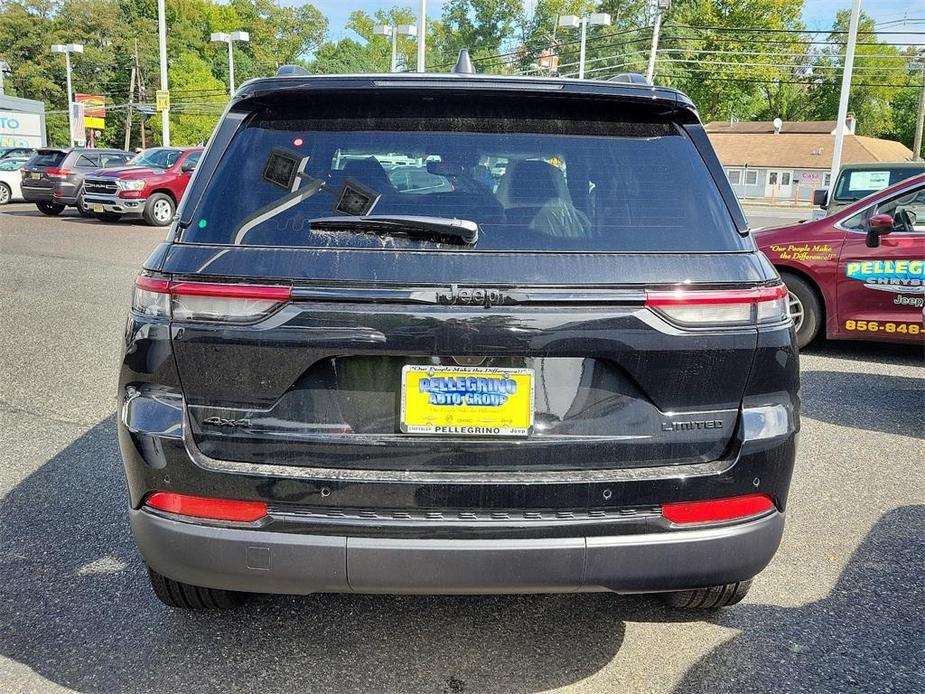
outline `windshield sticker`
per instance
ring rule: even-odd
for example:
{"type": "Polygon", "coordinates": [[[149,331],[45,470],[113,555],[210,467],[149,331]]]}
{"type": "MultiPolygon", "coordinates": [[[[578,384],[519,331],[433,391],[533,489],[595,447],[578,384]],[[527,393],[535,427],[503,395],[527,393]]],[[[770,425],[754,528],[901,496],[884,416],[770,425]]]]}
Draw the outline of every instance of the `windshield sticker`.
{"type": "Polygon", "coordinates": [[[854,191],[874,191],[882,189],[888,186],[890,175],[889,171],[855,171],[850,173],[849,184],[849,190],[854,191]]]}
{"type": "Polygon", "coordinates": [[[884,260],[882,261],[856,261],[847,263],[845,274],[847,278],[863,282],[866,288],[882,291],[914,295],[925,294],[925,260],[884,260]]]}
{"type": "Polygon", "coordinates": [[[273,149],[269,156],[263,174],[265,180],[287,190],[292,190],[294,181],[300,168],[300,162],[301,156],[282,149],[273,149]]]}
{"type": "Polygon", "coordinates": [[[779,259],[784,260],[813,261],[826,261],[834,259],[836,254],[831,246],[827,244],[805,244],[799,245],[789,244],[785,245],[773,244],[769,246],[771,251],[778,254],[779,259]]]}
{"type": "Polygon", "coordinates": [[[346,179],[338,196],[335,212],[353,216],[366,216],[371,212],[380,198],[380,194],[352,179],[346,179]]]}

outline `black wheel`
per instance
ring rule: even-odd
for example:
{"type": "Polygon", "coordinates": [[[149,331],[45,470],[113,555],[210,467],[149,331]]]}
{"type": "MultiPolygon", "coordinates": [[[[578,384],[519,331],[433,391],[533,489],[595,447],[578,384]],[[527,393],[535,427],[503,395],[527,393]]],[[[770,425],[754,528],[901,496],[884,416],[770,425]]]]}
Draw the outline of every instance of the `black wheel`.
{"type": "Polygon", "coordinates": [[[665,593],[660,596],[669,606],[679,609],[715,609],[734,605],[743,599],[751,586],[751,580],[707,588],[685,591],[665,593]]]}
{"type": "Polygon", "coordinates": [[[788,273],[781,273],[782,278],[788,290],[788,297],[790,313],[795,325],[798,346],[802,348],[811,343],[817,336],[822,325],[823,313],[821,302],[815,288],[805,280],[798,276],[788,273]]]}
{"type": "Polygon", "coordinates": [[[10,202],[12,196],[10,187],[7,184],[0,182],[0,205],[6,204],[10,202]]]}
{"type": "Polygon", "coordinates": [[[176,581],[168,578],[148,567],[149,578],[154,592],[161,602],[171,607],[184,609],[213,610],[230,609],[240,606],[247,600],[248,594],[244,593],[202,587],[176,581]]]}
{"type": "Polygon", "coordinates": [[[97,213],[93,212],[92,215],[99,221],[111,223],[119,221],[121,219],[121,215],[114,213],[107,212],[97,213]]]}
{"type": "Polygon", "coordinates": [[[173,200],[167,195],[163,193],[154,193],[147,200],[143,216],[146,223],[153,226],[166,226],[171,223],[175,212],[175,205],[173,200]]]}
{"type": "Polygon", "coordinates": [[[37,202],[36,205],[37,209],[42,213],[49,216],[55,216],[60,215],[65,208],[64,205],[48,202],[37,202]]]}

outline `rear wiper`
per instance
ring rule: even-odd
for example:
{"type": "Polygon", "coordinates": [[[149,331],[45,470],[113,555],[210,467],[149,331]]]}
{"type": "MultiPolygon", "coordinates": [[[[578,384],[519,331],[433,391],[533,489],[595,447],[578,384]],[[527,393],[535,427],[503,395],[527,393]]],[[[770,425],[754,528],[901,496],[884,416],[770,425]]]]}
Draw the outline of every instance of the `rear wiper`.
{"type": "Polygon", "coordinates": [[[476,222],[470,220],[429,216],[395,215],[368,215],[366,216],[337,216],[311,219],[309,223],[311,230],[328,231],[348,231],[386,234],[390,233],[419,236],[444,238],[453,242],[474,245],[478,240],[480,228],[476,222]]]}

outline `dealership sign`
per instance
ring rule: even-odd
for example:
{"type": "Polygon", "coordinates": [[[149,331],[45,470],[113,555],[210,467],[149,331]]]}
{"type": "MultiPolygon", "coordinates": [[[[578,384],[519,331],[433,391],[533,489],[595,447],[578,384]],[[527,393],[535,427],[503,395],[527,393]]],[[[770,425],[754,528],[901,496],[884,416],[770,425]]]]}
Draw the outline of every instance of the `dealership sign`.
{"type": "Polygon", "coordinates": [[[44,144],[42,136],[43,130],[42,118],[40,114],[0,110],[0,147],[40,147],[44,144]]]}

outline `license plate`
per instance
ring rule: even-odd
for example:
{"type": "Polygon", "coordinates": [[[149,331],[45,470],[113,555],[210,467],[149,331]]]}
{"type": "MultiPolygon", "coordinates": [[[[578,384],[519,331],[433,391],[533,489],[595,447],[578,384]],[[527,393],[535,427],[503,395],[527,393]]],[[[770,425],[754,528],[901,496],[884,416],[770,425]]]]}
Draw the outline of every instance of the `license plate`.
{"type": "Polygon", "coordinates": [[[41,173],[38,173],[35,172],[31,173],[31,179],[36,180],[40,180],[42,176],[41,173]]]}
{"type": "Polygon", "coordinates": [[[402,371],[400,427],[403,433],[416,434],[465,436],[527,436],[532,429],[534,414],[534,375],[532,369],[483,368],[479,367],[465,368],[406,365],[402,371]]]}
{"type": "Polygon", "coordinates": [[[102,204],[92,204],[91,207],[92,211],[98,213],[102,213],[106,210],[102,204]]]}

